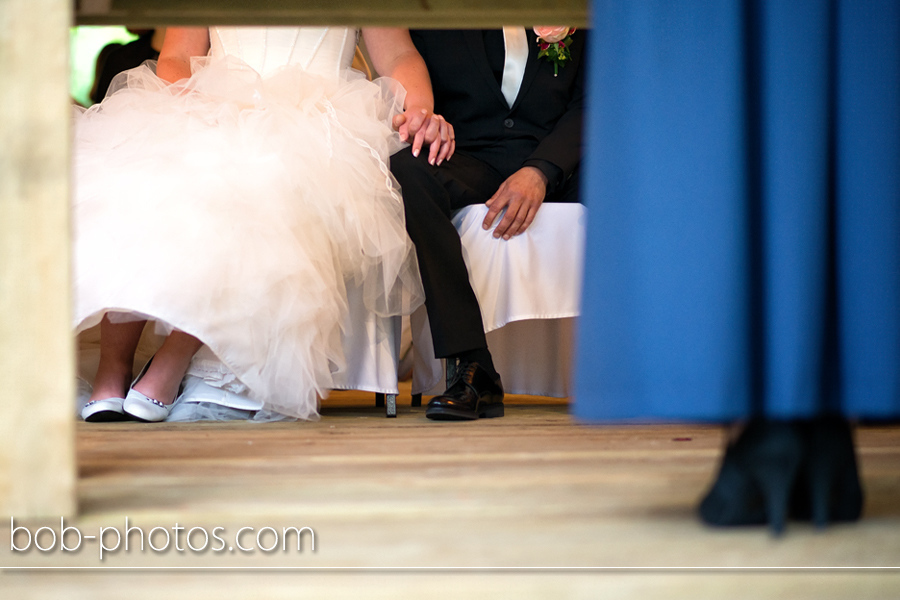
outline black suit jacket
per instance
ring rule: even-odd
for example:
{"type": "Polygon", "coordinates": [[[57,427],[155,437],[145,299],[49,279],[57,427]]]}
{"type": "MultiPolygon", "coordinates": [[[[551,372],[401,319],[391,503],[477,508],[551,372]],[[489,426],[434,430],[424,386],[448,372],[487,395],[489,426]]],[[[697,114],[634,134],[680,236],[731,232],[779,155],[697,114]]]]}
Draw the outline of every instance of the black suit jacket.
{"type": "Polygon", "coordinates": [[[488,163],[505,178],[526,164],[540,167],[542,161],[554,166],[550,171],[551,176],[548,192],[552,191],[570,176],[579,164],[582,153],[582,122],[584,102],[583,58],[587,31],[575,31],[570,49],[572,60],[559,68],[558,76],[554,76],[552,63],[545,58],[538,59],[539,48],[534,32],[527,28],[529,56],[519,93],[513,107],[508,106],[489,62],[482,30],[415,30],[411,32],[412,40],[428,66],[435,98],[435,112],[442,115],[454,126],[458,150],[488,163]]]}

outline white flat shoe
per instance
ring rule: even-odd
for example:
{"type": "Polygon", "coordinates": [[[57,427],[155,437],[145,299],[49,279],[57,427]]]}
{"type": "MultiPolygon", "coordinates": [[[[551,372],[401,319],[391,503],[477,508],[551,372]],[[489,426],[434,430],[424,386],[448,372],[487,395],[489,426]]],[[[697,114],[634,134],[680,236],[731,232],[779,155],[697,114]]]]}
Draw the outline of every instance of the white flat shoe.
{"type": "Polygon", "coordinates": [[[81,415],[84,420],[90,422],[110,422],[130,420],[132,418],[125,413],[123,407],[125,399],[112,397],[104,399],[96,400],[86,403],[81,410],[81,415]]]}
{"type": "Polygon", "coordinates": [[[164,421],[169,414],[172,405],[166,405],[135,390],[131,389],[124,400],[123,409],[126,414],[140,421],[147,422],[155,422],[164,421]]]}

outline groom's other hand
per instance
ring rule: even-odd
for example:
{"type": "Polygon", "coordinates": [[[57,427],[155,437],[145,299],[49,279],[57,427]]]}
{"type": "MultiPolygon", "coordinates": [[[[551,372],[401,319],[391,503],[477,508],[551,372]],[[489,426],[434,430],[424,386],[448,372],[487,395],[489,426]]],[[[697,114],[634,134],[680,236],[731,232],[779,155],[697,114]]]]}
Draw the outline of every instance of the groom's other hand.
{"type": "Polygon", "coordinates": [[[547,179],[543,172],[534,167],[527,166],[518,170],[505,180],[491,198],[485,203],[489,210],[483,222],[483,229],[488,230],[505,207],[507,211],[494,230],[493,237],[507,240],[524,232],[532,223],[546,195],[547,179]]]}

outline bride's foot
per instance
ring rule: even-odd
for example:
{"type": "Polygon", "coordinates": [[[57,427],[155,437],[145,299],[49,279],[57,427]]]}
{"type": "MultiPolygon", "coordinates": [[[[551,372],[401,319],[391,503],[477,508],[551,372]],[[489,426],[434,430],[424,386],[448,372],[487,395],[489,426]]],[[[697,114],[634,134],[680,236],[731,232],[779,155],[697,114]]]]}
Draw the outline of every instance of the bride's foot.
{"type": "Polygon", "coordinates": [[[180,364],[172,365],[164,354],[160,353],[154,356],[131,386],[131,390],[158,401],[165,405],[171,405],[177,397],[183,376],[183,370],[180,364]]]}
{"type": "Polygon", "coordinates": [[[124,411],[124,397],[106,397],[100,399],[88,401],[81,409],[81,416],[85,421],[92,422],[113,422],[130,420],[130,418],[124,411]]]}
{"type": "Polygon", "coordinates": [[[195,338],[179,331],[174,331],[169,337],[157,353],[145,367],[132,386],[124,401],[124,411],[136,419],[147,422],[158,422],[166,419],[179,392],[182,380],[193,356],[202,344],[195,338]]]}
{"type": "Polygon", "coordinates": [[[128,420],[131,418],[123,411],[124,400],[131,378],[131,365],[123,361],[108,361],[101,361],[88,402],[81,408],[81,416],[85,421],[94,422],[110,422],[128,420]]]}
{"type": "Polygon", "coordinates": [[[158,354],[151,359],[144,368],[127,394],[123,404],[123,409],[127,414],[140,421],[147,422],[158,422],[166,419],[177,396],[183,375],[179,370],[172,370],[165,357],[158,354]]]}
{"type": "Polygon", "coordinates": [[[100,325],[101,338],[100,343],[100,356],[97,373],[94,379],[91,395],[87,404],[82,408],[81,415],[87,421],[114,421],[131,419],[123,410],[124,399],[131,384],[133,363],[136,348],[144,327],[145,321],[112,321],[109,314],[103,316],[100,325]]]}
{"type": "Polygon", "coordinates": [[[166,404],[133,389],[128,392],[123,404],[123,411],[138,421],[147,422],[156,422],[163,421],[168,417],[172,404],[166,404]]]}

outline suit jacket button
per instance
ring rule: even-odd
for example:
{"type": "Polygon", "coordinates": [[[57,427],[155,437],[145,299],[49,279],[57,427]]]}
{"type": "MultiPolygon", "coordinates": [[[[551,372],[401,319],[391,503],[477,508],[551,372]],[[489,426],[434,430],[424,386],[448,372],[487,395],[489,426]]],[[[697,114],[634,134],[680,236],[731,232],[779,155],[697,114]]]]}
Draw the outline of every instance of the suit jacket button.
{"type": "Polygon", "coordinates": [[[506,119],[505,119],[503,123],[506,128],[511,128],[515,125],[513,119],[508,118],[506,119]]]}

